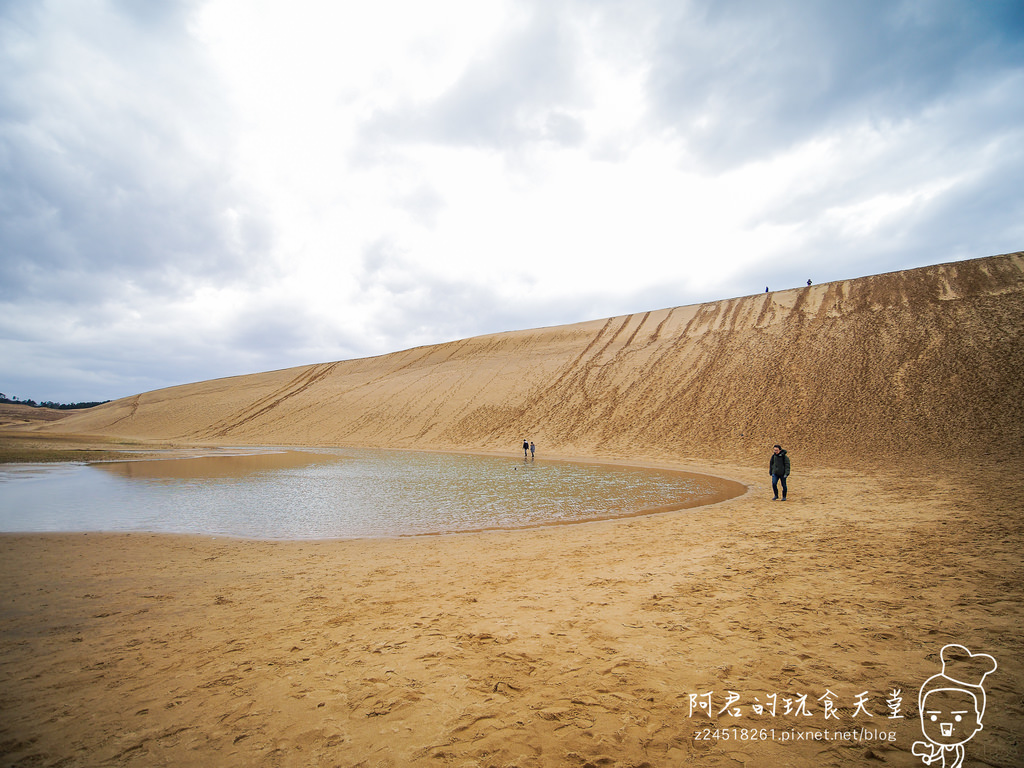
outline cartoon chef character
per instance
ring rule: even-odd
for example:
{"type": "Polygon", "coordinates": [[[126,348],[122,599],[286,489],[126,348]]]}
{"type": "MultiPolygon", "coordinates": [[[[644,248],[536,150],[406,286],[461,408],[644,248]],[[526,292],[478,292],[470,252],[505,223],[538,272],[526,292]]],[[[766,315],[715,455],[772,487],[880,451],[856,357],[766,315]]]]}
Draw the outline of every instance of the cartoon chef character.
{"type": "Polygon", "coordinates": [[[927,766],[941,760],[941,768],[961,768],[965,758],[964,744],[983,728],[982,722],[986,701],[983,685],[985,677],[997,668],[996,660],[988,654],[972,654],[966,647],[956,644],[948,644],[941,649],[942,671],[928,679],[921,687],[918,700],[923,734],[928,741],[916,741],[912,747],[913,754],[920,757],[927,766]]]}

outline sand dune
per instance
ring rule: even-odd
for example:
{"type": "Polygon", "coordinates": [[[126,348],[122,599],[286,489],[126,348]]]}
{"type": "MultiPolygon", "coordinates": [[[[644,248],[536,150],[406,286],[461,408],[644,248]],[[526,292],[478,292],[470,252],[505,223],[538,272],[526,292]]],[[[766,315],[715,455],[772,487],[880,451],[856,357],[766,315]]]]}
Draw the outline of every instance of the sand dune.
{"type": "Polygon", "coordinates": [[[491,335],[376,357],[185,385],[122,400],[29,429],[187,443],[354,444],[514,453],[524,435],[552,454],[654,463],[735,478],[750,488],[743,497],[694,510],[560,527],[374,541],[274,542],[139,535],[0,536],[0,763],[7,766],[431,766],[545,768],[921,766],[912,745],[923,738],[916,692],[938,668],[940,648],[953,642],[996,657],[982,730],[966,747],[966,768],[1024,766],[1020,727],[1024,719],[1024,336],[1024,254],[1003,256],[554,328],[491,335]],[[792,449],[791,500],[773,504],[766,469],[768,446],[778,440],[792,449]],[[812,715],[782,714],[782,701],[804,695],[812,715]],[[714,709],[694,711],[689,696],[714,692],[714,709]],[[777,694],[779,714],[754,710],[777,694]],[[729,691],[739,695],[739,714],[725,708],[729,691]],[[833,720],[822,713],[829,695],[837,708],[833,720]]]}
{"type": "Polygon", "coordinates": [[[331,444],[510,451],[523,436],[531,436],[547,453],[612,456],[748,458],[775,442],[796,446],[805,458],[945,456],[952,448],[972,454],[1018,454],[1024,441],[1024,343],[1024,255],[1020,253],[564,326],[483,336],[365,359],[329,363],[173,387],[114,402],[67,418],[57,429],[122,436],[226,443],[331,444]]]}
{"type": "Polygon", "coordinates": [[[32,426],[45,422],[57,421],[66,418],[71,411],[34,407],[20,404],[0,403],[0,428],[32,426]]]}

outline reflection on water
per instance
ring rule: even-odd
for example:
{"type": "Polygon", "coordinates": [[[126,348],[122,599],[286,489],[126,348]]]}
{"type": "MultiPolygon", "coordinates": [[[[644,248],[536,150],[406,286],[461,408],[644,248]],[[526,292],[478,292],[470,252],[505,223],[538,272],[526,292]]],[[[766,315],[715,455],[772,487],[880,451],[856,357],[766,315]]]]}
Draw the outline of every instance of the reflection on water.
{"type": "Polygon", "coordinates": [[[337,455],[300,451],[277,451],[265,453],[248,453],[178,458],[172,460],[120,461],[102,463],[93,465],[98,469],[128,478],[152,480],[186,480],[193,481],[220,478],[240,478],[262,472],[300,467],[318,463],[338,461],[337,455]]]}
{"type": "Polygon", "coordinates": [[[450,454],[352,449],[321,450],[79,465],[10,465],[0,468],[0,531],[143,531],[227,535],[251,538],[340,538],[390,536],[570,522],[633,513],[646,509],[710,501],[720,493],[721,485],[715,478],[621,467],[450,454]]]}

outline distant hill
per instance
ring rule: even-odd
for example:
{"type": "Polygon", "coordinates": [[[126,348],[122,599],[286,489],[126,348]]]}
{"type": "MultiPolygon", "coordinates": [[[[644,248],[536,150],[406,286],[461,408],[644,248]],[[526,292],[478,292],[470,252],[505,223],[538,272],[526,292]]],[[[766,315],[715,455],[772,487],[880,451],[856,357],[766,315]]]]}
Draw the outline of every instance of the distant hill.
{"type": "Polygon", "coordinates": [[[66,418],[71,411],[65,410],[59,410],[6,401],[0,403],[0,428],[15,426],[35,425],[42,423],[57,421],[66,418]]]}
{"type": "Polygon", "coordinates": [[[499,333],[370,358],[320,364],[184,385],[143,394],[74,413],[49,429],[109,435],[236,444],[351,445],[514,452],[524,437],[535,440],[543,454],[663,458],[757,458],[778,441],[800,455],[849,465],[854,472],[864,461],[899,456],[949,462],[950,471],[970,471],[959,463],[969,456],[1021,454],[1024,436],[1024,253],[1017,253],[550,328],[499,333]]]}

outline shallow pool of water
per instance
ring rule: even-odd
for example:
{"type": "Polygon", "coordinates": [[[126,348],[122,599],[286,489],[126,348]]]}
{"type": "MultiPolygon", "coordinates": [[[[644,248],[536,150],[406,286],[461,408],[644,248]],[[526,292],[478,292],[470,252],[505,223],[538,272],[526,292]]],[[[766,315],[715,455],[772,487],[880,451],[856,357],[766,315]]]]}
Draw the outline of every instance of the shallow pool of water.
{"type": "Polygon", "coordinates": [[[320,449],[260,454],[86,464],[0,466],[0,532],[140,531],[221,535],[270,539],[356,538],[422,534],[567,523],[636,513],[653,508],[693,505],[715,500],[722,491],[719,479],[675,472],[603,465],[454,454],[354,449],[320,449]]]}

